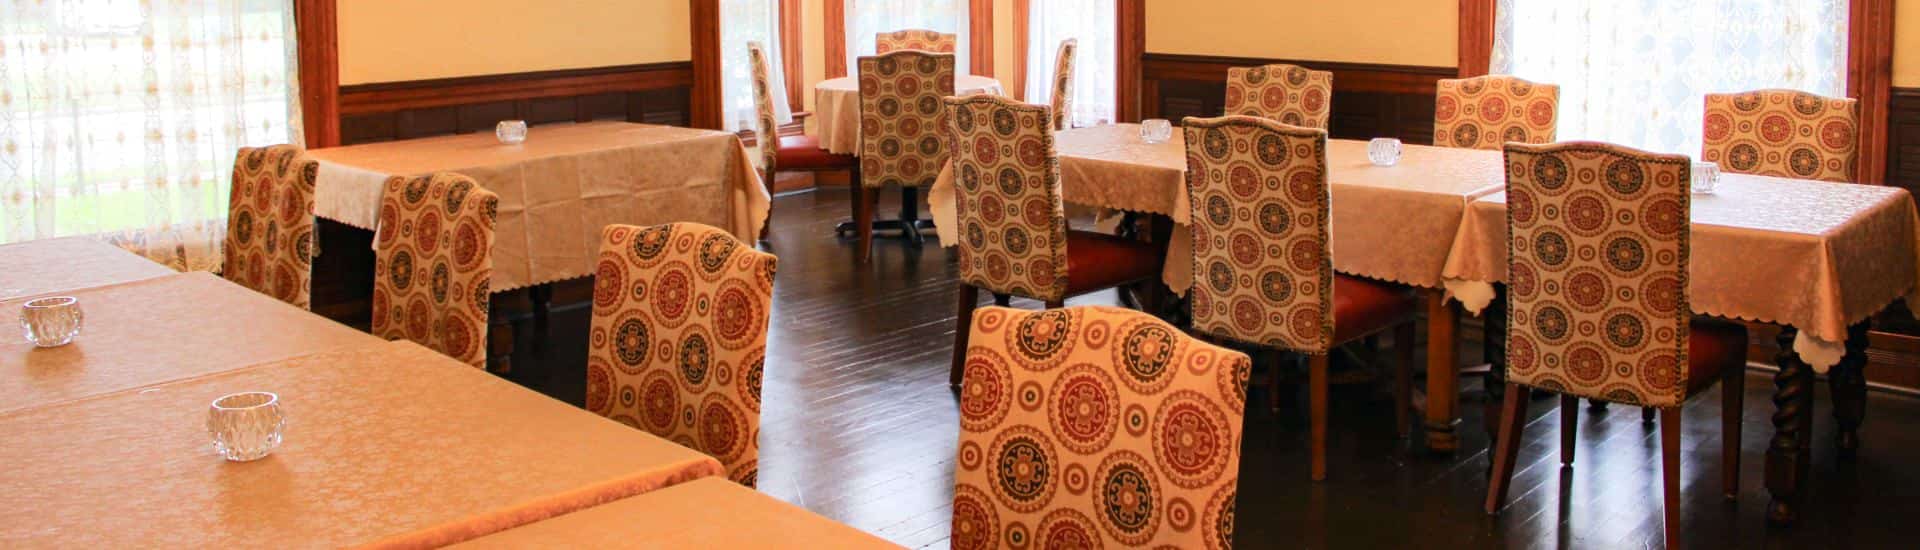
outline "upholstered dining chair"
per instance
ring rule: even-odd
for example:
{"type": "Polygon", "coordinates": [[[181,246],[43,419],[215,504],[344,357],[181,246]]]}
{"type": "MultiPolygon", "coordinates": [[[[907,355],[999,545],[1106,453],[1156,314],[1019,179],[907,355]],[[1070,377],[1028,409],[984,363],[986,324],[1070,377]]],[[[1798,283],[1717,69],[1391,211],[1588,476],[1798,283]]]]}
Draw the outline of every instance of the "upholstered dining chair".
{"type": "Polygon", "coordinates": [[[375,282],[372,303],[372,334],[391,340],[406,339],[477,367],[486,366],[492,258],[498,202],[498,195],[477,185],[470,177],[454,173],[438,173],[424,176],[388,178],[384,186],[375,237],[375,282]]]}
{"type": "Polygon", "coordinates": [[[1072,129],[1073,117],[1072,112],[1076,65],[1077,39],[1066,39],[1060,45],[1057,52],[1051,99],[1051,106],[1053,113],[1052,126],[1055,131],[1072,129]]]}
{"type": "Polygon", "coordinates": [[[776,258],[740,242],[725,231],[692,222],[643,227],[611,225],[604,228],[595,278],[587,367],[586,409],[715,457],[726,467],[729,479],[750,487],[757,481],[757,445],[764,361],[776,258]]]}
{"type": "Polygon", "coordinates": [[[1441,79],[1437,84],[1434,141],[1435,146],[1462,148],[1499,150],[1506,142],[1545,143],[1556,141],[1558,85],[1537,83],[1508,75],[1489,75],[1462,79],[1441,79]]]}
{"type": "Polygon", "coordinates": [[[1506,387],[1485,510],[1494,515],[1503,505],[1516,464],[1531,388],[1562,394],[1562,465],[1572,466],[1579,397],[1659,408],[1665,503],[1665,534],[1670,545],[1679,543],[1681,404],[1723,380],[1723,484],[1727,497],[1737,495],[1743,375],[1748,336],[1742,324],[1694,319],[1690,309],[1687,285],[1690,234],[1690,160],[1687,156],[1656,154],[1604,143],[1569,142],[1543,145],[1511,144],[1506,145],[1508,222],[1510,241],[1506,387]]]}
{"type": "Polygon", "coordinates": [[[996,303],[1005,307],[1012,296],[1044,301],[1047,308],[1061,308],[1068,297],[1153,279],[1161,272],[1163,252],[1152,244],[1101,233],[1069,229],[1064,212],[1050,108],[990,95],[945,98],[953,144],[953,171],[956,184],[956,220],[962,237],[957,245],[960,284],[956,337],[949,383],[959,385],[969,336],[966,329],[982,289],[995,295],[996,303]]]}
{"type": "Polygon", "coordinates": [[[236,155],[231,182],[227,237],[223,245],[225,264],[221,273],[225,279],[303,309],[311,308],[311,265],[317,252],[313,209],[317,164],[296,145],[276,145],[263,148],[240,148],[236,155]]]}
{"type": "Polygon", "coordinates": [[[1311,70],[1290,64],[1272,64],[1258,67],[1239,67],[1228,69],[1225,115],[1242,115],[1273,119],[1289,125],[1326,129],[1328,125],[1332,90],[1332,72],[1311,70]]]}
{"type": "Polygon", "coordinates": [[[1832,98],[1794,90],[1769,89],[1729,94],[1706,94],[1705,105],[1702,160],[1718,163],[1726,172],[1837,182],[1856,182],[1858,159],[1858,101],[1850,98],[1832,98]]]}
{"type": "MultiPolygon", "coordinates": [[[[1397,327],[1394,400],[1400,437],[1410,430],[1410,373],[1416,296],[1406,287],[1336,273],[1332,266],[1329,225],[1331,200],[1325,151],[1326,131],[1283,124],[1271,119],[1243,116],[1206,119],[1188,118],[1183,122],[1188,154],[1187,191],[1191,206],[1192,258],[1195,281],[1189,292],[1193,330],[1205,337],[1307,355],[1309,375],[1312,480],[1325,479],[1330,349],[1397,327]]],[[[1268,378],[1277,394],[1279,367],[1268,378]]]]}
{"type": "MultiPolygon", "coordinates": [[[[858,58],[860,117],[860,181],[854,186],[853,223],[858,239],[856,262],[867,263],[876,226],[873,220],[881,188],[892,186],[903,188],[903,202],[912,205],[920,188],[932,186],[949,156],[942,131],[946,126],[947,113],[940,100],[955,94],[954,54],[907,50],[858,58]]],[[[921,241],[921,227],[911,219],[878,224],[882,229],[899,228],[902,237],[917,246],[921,241]]]]}
{"type": "MultiPolygon", "coordinates": [[[[859,163],[857,157],[849,154],[835,154],[823,149],[817,138],[803,133],[789,136],[781,136],[774,115],[773,91],[770,86],[770,63],[763,44],[756,41],[747,43],[753,79],[753,90],[757,111],[755,135],[761,154],[762,180],[770,194],[773,190],[776,173],[780,171],[817,172],[848,171],[850,182],[859,182],[859,163]]],[[[762,232],[763,239],[770,223],[762,232]]]]}
{"type": "Polygon", "coordinates": [[[967,355],[966,380],[960,401],[960,428],[951,531],[953,548],[1231,548],[1249,358],[1243,354],[1202,342],[1145,313],[1113,307],[1086,306],[1040,311],[988,307],[968,323],[975,343],[967,355]]]}
{"type": "Polygon", "coordinates": [[[896,31],[876,33],[876,54],[884,54],[905,50],[917,50],[935,53],[955,53],[957,48],[957,35],[924,29],[905,29],[896,31]]]}

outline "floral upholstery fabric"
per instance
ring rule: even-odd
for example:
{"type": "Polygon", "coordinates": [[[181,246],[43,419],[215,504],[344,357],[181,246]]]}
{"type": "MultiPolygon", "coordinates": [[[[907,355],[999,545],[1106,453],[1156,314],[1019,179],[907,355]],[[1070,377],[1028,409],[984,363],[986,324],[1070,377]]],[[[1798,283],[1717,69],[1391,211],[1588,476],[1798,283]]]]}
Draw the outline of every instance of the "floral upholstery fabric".
{"type": "Polygon", "coordinates": [[[1077,40],[1069,39],[1062,42],[1058,49],[1051,100],[1052,116],[1052,127],[1056,130],[1066,130],[1072,128],[1072,113],[1077,47],[1077,40]]]}
{"type": "Polygon", "coordinates": [[[1684,156],[1655,154],[1603,143],[1572,142],[1548,145],[1507,144],[1506,148],[1509,244],[1508,380],[1560,393],[1636,405],[1663,407],[1679,405],[1687,392],[1690,307],[1687,294],[1690,218],[1690,159],[1684,156]]]}
{"type": "Polygon", "coordinates": [[[221,273],[227,280],[303,309],[310,308],[312,259],[316,255],[315,242],[314,197],[318,163],[306,157],[300,146],[276,145],[265,148],[241,148],[236,155],[229,202],[228,233],[224,245],[225,266],[221,273]]]}
{"type": "Polygon", "coordinates": [[[612,225],[605,228],[596,272],[587,371],[586,409],[712,456],[726,466],[729,478],[748,487],[756,483],[762,381],[776,257],[743,244],[723,230],[691,222],[647,227],[612,225]]]}
{"type": "Polygon", "coordinates": [[[755,136],[761,156],[762,179],[767,182],[772,182],[776,168],[776,161],[779,138],[770,83],[770,67],[764,45],[757,41],[750,41],[747,46],[750,65],[753,91],[756,108],[755,136]]]}
{"type": "Polygon", "coordinates": [[[941,99],[954,95],[954,55],[904,50],[878,56],[860,57],[858,63],[861,128],[859,152],[862,184],[867,187],[890,186],[931,187],[949,157],[944,136],[947,112],[941,99]]]}
{"type": "Polygon", "coordinates": [[[1198,340],[1145,313],[1110,307],[1075,307],[1038,311],[985,307],[974,316],[964,370],[952,529],[953,549],[1150,547],[1157,548],[1229,548],[1232,539],[1248,357],[1198,340]]]}
{"type": "Polygon", "coordinates": [[[957,35],[922,29],[908,29],[876,34],[876,54],[884,54],[905,50],[916,50],[937,53],[955,53],[957,48],[957,35]]]}
{"type": "Polygon", "coordinates": [[[1437,84],[1434,145],[1446,147],[1498,150],[1507,142],[1532,143],[1555,142],[1559,89],[1557,85],[1536,83],[1510,76],[1491,75],[1464,79],[1442,79],[1437,84]]]}
{"type": "Polygon", "coordinates": [[[1857,99],[1832,98],[1791,90],[1761,90],[1734,94],[1706,94],[1702,160],[1716,163],[1729,172],[1837,182],[1855,182],[1858,153],[1858,124],[1857,99]]]}
{"type": "Polygon", "coordinates": [[[1187,190],[1190,202],[1194,283],[1190,291],[1193,329],[1204,333],[1241,342],[1313,353],[1326,351],[1333,337],[1333,278],[1329,242],[1330,199],[1325,156],[1325,131],[1280,124],[1268,119],[1238,116],[1210,119],[1187,119],[1183,124],[1188,153],[1187,190]]]}
{"type": "Polygon", "coordinates": [[[1265,66],[1230,68],[1227,80],[1226,115],[1242,115],[1272,119],[1290,125],[1324,129],[1328,126],[1332,88],[1332,72],[1316,71],[1288,64],[1274,64],[1265,66]]]}
{"type": "Polygon", "coordinates": [[[372,334],[391,340],[409,340],[475,366],[484,366],[490,297],[490,283],[498,197],[465,176],[453,173],[439,173],[426,176],[389,178],[385,184],[375,235],[375,282],[372,306],[372,334]]]}
{"type": "Polygon", "coordinates": [[[1068,286],[1066,238],[1067,226],[1060,191],[1060,175],[1048,108],[990,95],[945,98],[951,120],[953,167],[957,179],[956,218],[963,235],[957,248],[960,278],[967,284],[996,293],[1023,296],[1048,301],[1064,299],[1068,286]]]}

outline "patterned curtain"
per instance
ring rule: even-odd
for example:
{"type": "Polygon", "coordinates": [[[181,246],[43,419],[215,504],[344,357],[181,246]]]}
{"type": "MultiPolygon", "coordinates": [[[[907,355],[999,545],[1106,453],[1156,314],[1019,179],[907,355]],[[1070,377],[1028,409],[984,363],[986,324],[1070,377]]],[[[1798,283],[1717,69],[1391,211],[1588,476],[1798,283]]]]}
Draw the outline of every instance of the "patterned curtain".
{"type": "Polygon", "coordinates": [[[876,55],[875,34],[906,29],[924,29],[956,35],[956,74],[971,74],[969,62],[969,2],[965,0],[847,0],[845,12],[847,67],[858,67],[857,57],[876,55]]]}
{"type": "Polygon", "coordinates": [[[1833,97],[1845,97],[1849,4],[1848,0],[1499,0],[1496,9],[1496,34],[1491,71],[1562,86],[1558,139],[1607,141],[1655,151],[1699,156],[1701,149],[1704,94],[1784,87],[1833,97]]]}
{"type": "Polygon", "coordinates": [[[0,0],[0,243],[73,235],[100,237],[180,270],[207,270],[220,266],[232,158],[239,147],[300,142],[292,0],[0,0]]]}
{"type": "Polygon", "coordinates": [[[1057,52],[1061,41],[1077,39],[1077,58],[1069,127],[1093,125],[1115,120],[1117,71],[1117,29],[1115,0],[1043,0],[1030,3],[1028,51],[1022,53],[1028,57],[1025,102],[1047,105],[1051,98],[1057,52]]]}
{"type": "Polygon", "coordinates": [[[753,77],[747,51],[747,42],[758,41],[765,47],[769,60],[769,85],[774,106],[776,124],[787,124],[793,122],[788,101],[780,45],[779,18],[780,0],[721,0],[721,32],[725,129],[729,131],[752,130],[758,112],[752,88],[753,77]]]}

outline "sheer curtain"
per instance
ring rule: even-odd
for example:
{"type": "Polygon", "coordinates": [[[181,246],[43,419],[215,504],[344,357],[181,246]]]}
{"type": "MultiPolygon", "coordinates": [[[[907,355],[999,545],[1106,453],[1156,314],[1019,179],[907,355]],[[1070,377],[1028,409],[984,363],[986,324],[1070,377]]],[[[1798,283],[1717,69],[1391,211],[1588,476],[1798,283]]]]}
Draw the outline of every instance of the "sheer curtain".
{"type": "Polygon", "coordinates": [[[1115,0],[1043,0],[1030,3],[1027,61],[1027,75],[1025,83],[1025,102],[1045,105],[1051,100],[1058,47],[1067,39],[1077,39],[1076,80],[1068,123],[1069,127],[1090,125],[1115,119],[1117,70],[1117,28],[1115,0]]]}
{"type": "Polygon", "coordinates": [[[1561,85],[1560,139],[1602,140],[1650,150],[1696,156],[1700,155],[1704,94],[1767,88],[1789,88],[1835,97],[1845,96],[1849,2],[1845,0],[1499,0],[1496,10],[1496,34],[1491,71],[1561,85]]]}
{"type": "Polygon", "coordinates": [[[969,62],[969,3],[965,0],[847,0],[845,14],[847,65],[852,73],[858,70],[857,57],[875,55],[875,34],[907,29],[925,29],[956,35],[956,70],[958,74],[971,74],[969,62]]]}
{"type": "Polygon", "coordinates": [[[0,243],[82,234],[106,239],[178,269],[211,269],[220,265],[232,160],[238,147],[300,142],[292,0],[60,0],[28,1],[0,0],[0,243]]]}
{"type": "Polygon", "coordinates": [[[770,94],[773,100],[776,124],[792,123],[791,112],[787,97],[780,45],[779,20],[780,0],[721,0],[721,35],[725,128],[729,131],[753,130],[757,112],[752,86],[752,70],[747,51],[747,42],[758,41],[765,47],[768,58],[770,94]]]}

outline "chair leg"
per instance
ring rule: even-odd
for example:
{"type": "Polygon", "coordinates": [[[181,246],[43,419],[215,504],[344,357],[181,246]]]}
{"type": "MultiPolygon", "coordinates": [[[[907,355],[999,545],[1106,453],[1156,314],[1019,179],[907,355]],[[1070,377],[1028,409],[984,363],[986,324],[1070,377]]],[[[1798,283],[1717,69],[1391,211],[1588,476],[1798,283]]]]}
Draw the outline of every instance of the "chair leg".
{"type": "Polygon", "coordinates": [[[1735,500],[1740,492],[1739,477],[1741,454],[1742,428],[1745,369],[1738,366],[1729,366],[1723,373],[1722,385],[1723,399],[1722,421],[1723,457],[1722,463],[1723,475],[1723,491],[1726,498],[1735,500]]]}
{"type": "Polygon", "coordinates": [[[1394,368],[1393,395],[1395,409],[1396,435],[1402,438],[1410,437],[1412,425],[1411,382],[1411,372],[1415,357],[1415,342],[1416,323],[1409,322],[1397,327],[1393,337],[1396,350],[1396,364],[1394,368]]]}
{"type": "Polygon", "coordinates": [[[1501,413],[1500,428],[1493,457],[1493,469],[1484,506],[1486,513],[1496,515],[1504,504],[1516,464],[1519,443],[1525,424],[1525,406],[1530,400],[1530,388],[1524,385],[1509,383],[1506,388],[1501,413]]]}
{"type": "Polygon", "coordinates": [[[1643,424],[1652,424],[1655,422],[1657,409],[1650,407],[1642,407],[1642,418],[1643,424]]]}
{"type": "Polygon", "coordinates": [[[1269,352],[1270,363],[1268,369],[1268,403],[1271,413],[1277,418],[1281,409],[1280,394],[1282,387],[1282,373],[1286,366],[1288,358],[1287,354],[1278,352],[1269,352]]]}
{"type": "Polygon", "coordinates": [[[855,230],[858,237],[856,252],[856,262],[864,265],[870,261],[872,252],[873,230],[872,224],[877,206],[879,195],[878,190],[860,186],[855,186],[855,230]]]}
{"type": "Polygon", "coordinates": [[[1053,300],[1045,302],[1045,309],[1055,309],[1064,307],[1064,300],[1053,300]]]}
{"type": "Polygon", "coordinates": [[[1329,369],[1330,356],[1326,354],[1309,355],[1310,414],[1311,436],[1311,479],[1320,482],[1326,478],[1326,433],[1327,429],[1329,369]]]}
{"type": "Polygon", "coordinates": [[[978,301],[979,288],[963,283],[959,287],[955,337],[952,363],[950,369],[950,386],[959,387],[962,383],[972,317],[978,301]]]}
{"type": "Polygon", "coordinates": [[[1680,479],[1681,423],[1681,408],[1677,407],[1660,410],[1660,429],[1662,444],[1662,450],[1665,538],[1668,549],[1675,550],[1681,549],[1680,510],[1681,502],[1679,488],[1680,479]]]}
{"type": "Polygon", "coordinates": [[[1009,307],[1011,298],[1010,294],[996,293],[994,295],[995,304],[1000,307],[1009,307]]]}
{"type": "Polygon", "coordinates": [[[1571,395],[1562,395],[1560,404],[1561,422],[1560,430],[1561,440],[1561,461],[1563,466],[1570,466],[1574,463],[1576,450],[1579,409],[1579,398],[1571,395]]]}

